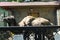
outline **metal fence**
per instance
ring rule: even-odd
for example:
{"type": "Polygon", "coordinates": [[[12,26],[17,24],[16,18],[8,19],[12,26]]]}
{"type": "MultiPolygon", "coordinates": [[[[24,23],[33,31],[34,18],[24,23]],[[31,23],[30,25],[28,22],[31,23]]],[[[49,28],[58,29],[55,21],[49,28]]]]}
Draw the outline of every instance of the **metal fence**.
{"type": "Polygon", "coordinates": [[[59,26],[46,26],[34,27],[31,26],[27,27],[23,27],[13,26],[15,27],[11,26],[12,27],[0,27],[0,40],[56,40],[51,38],[55,37],[53,36],[52,35],[50,39],[47,37],[46,39],[45,35],[47,35],[51,32],[47,31],[49,32],[45,32],[48,30],[52,30],[52,31],[57,33],[58,32],[57,29],[60,28],[59,26]]]}

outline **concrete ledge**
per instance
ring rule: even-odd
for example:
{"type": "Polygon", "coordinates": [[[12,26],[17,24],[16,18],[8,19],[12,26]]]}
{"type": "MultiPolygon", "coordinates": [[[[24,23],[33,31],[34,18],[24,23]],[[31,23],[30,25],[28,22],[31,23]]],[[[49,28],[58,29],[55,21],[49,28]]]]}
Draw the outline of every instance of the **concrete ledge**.
{"type": "Polygon", "coordinates": [[[48,6],[48,5],[51,6],[59,6],[60,5],[59,2],[55,1],[51,2],[0,2],[0,6],[45,6],[43,5],[48,6]]]}

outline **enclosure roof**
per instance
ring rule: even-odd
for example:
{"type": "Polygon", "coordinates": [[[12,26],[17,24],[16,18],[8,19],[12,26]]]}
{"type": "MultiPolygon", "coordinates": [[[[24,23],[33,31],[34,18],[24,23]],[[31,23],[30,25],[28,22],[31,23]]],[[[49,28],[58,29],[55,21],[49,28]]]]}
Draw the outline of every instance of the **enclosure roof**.
{"type": "Polygon", "coordinates": [[[55,1],[52,2],[0,2],[0,6],[45,6],[43,5],[48,6],[49,5],[50,6],[54,6],[52,5],[57,6],[59,5],[59,2],[55,1]]]}

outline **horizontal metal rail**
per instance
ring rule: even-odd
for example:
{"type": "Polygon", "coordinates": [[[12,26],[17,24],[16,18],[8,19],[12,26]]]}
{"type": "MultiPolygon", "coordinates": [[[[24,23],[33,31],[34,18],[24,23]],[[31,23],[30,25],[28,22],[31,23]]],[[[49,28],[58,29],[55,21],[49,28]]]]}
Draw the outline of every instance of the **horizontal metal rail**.
{"type": "Polygon", "coordinates": [[[60,26],[34,26],[36,27],[32,26],[26,26],[22,27],[16,26],[10,26],[6,27],[8,26],[1,27],[0,25],[0,30],[17,30],[15,29],[20,30],[29,30],[27,29],[32,30],[38,29],[42,28],[40,29],[49,28],[60,28],[60,26]]]}

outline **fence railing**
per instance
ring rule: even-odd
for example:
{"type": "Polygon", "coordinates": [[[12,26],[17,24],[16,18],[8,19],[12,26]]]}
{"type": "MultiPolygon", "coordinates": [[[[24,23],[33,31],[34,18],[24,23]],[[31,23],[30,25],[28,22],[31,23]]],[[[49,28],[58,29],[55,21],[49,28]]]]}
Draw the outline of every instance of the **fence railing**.
{"type": "MultiPolygon", "coordinates": [[[[3,34],[4,35],[5,34],[6,35],[6,32],[8,36],[2,36],[6,38],[6,37],[9,37],[10,34],[11,33],[15,35],[15,34],[23,34],[23,38],[24,40],[32,40],[33,39],[33,40],[46,40],[45,36],[48,33],[46,32],[47,30],[51,29],[53,32],[57,32],[57,29],[60,28],[60,26],[40,26],[40,27],[32,27],[32,26],[28,26],[28,27],[11,26],[11,27],[0,27],[0,40],[2,39],[1,37],[2,37],[1,34],[3,34]],[[29,37],[30,37],[29,35],[31,34],[33,37],[31,37],[31,39],[29,37]],[[33,36],[34,33],[35,37],[33,36]],[[8,31],[10,31],[9,33],[8,31]],[[31,34],[32,32],[33,34],[31,34]],[[34,37],[34,39],[33,38],[34,37]],[[8,34],[9,34],[9,35],[8,34]],[[38,36],[38,37],[37,37],[38,36]]],[[[12,37],[12,38],[14,38],[12,37]]],[[[4,40],[4,39],[3,39],[4,40]]],[[[13,39],[12,39],[13,40],[13,39]]],[[[17,39],[16,39],[17,40],[17,39]]],[[[19,40],[20,40],[20,39],[19,40]]]]}

